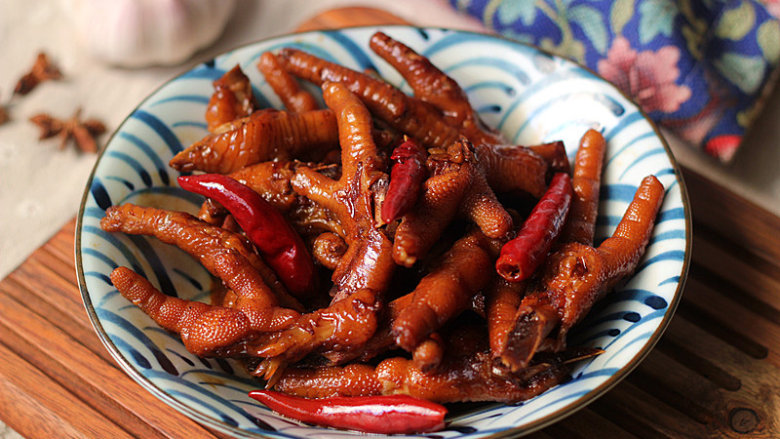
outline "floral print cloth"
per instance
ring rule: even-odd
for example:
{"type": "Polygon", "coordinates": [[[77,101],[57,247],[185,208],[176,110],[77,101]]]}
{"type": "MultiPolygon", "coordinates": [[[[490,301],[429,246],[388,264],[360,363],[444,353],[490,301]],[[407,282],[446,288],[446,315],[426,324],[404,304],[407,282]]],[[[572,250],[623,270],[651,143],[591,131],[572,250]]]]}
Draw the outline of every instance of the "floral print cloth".
{"type": "Polygon", "coordinates": [[[724,161],[730,161],[737,149],[743,136],[762,106],[762,100],[770,91],[778,71],[777,66],[780,55],[780,0],[610,0],[449,0],[459,9],[479,18],[491,29],[507,37],[530,43],[584,64],[631,96],[655,122],[666,127],[691,144],[724,161]]]}

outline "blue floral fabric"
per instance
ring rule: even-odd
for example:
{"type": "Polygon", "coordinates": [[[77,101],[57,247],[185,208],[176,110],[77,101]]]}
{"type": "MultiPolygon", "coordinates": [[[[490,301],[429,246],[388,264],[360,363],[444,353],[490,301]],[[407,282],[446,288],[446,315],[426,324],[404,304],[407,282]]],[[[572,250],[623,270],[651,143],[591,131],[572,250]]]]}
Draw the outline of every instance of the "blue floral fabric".
{"type": "Polygon", "coordinates": [[[762,97],[767,95],[776,77],[780,48],[780,0],[627,0],[450,0],[457,8],[482,20],[487,27],[505,36],[533,44],[586,65],[627,93],[659,124],[670,129],[683,139],[724,161],[731,160],[743,136],[762,106],[762,97]]]}

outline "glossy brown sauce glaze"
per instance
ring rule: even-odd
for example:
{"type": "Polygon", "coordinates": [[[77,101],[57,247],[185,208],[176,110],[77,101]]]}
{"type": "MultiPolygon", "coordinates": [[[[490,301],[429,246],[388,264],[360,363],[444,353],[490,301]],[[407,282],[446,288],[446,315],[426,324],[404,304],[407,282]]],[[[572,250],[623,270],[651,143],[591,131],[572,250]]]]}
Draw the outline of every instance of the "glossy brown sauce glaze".
{"type": "Polygon", "coordinates": [[[566,335],[600,297],[634,270],[649,239],[664,189],[653,176],[645,179],[614,234],[596,248],[592,247],[605,142],[600,133],[590,130],[583,137],[572,173],[562,142],[528,146],[511,145],[482,123],[459,85],[425,58],[380,32],[369,41],[372,49],[400,72],[415,94],[410,97],[371,73],[354,71],[292,48],[261,55],[258,67],[288,110],[251,109],[250,86],[240,70],[228,72],[215,86],[207,117],[211,133],[170,160],[174,169],[226,174],[256,192],[287,220],[304,239],[325,282],[314,298],[301,305],[289,296],[225,209],[209,199],[201,206],[198,219],[187,214],[129,205],[109,208],[101,225],[107,231],[150,235],[188,251],[226,285],[210,305],[168,297],[127,268],[118,268],[111,277],[120,292],[166,329],[179,333],[187,348],[199,355],[245,358],[252,374],[265,378],[268,385],[288,394],[311,397],[406,394],[441,402],[470,401],[513,402],[533,397],[564,379],[569,363],[593,354],[566,347],[566,335]],[[501,278],[495,266],[507,243],[521,231],[527,211],[506,208],[501,197],[543,198],[567,174],[573,175],[572,184],[559,186],[571,209],[552,198],[565,224],[543,239],[547,244],[521,283],[501,278]],[[394,151],[406,137],[417,146],[413,165],[399,167],[404,190],[391,189],[394,151]],[[296,80],[306,80],[322,88],[325,110],[296,80]],[[385,203],[401,213],[382,217],[385,203]]]}

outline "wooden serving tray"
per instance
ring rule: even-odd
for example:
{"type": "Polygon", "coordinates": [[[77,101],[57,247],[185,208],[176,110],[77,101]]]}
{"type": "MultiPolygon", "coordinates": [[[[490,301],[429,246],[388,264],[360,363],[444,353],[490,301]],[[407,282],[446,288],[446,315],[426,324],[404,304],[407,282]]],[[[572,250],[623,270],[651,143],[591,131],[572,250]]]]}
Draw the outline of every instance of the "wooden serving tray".
{"type": "MultiPolygon", "coordinates": [[[[684,170],[693,212],[694,243],[689,278],[677,313],[659,344],[628,378],[595,402],[562,421],[528,437],[539,438],[780,437],[780,230],[779,218],[690,170],[684,170]]],[[[226,437],[194,422],[163,403],[123,373],[100,342],[87,317],[76,282],[73,252],[75,220],[70,221],[0,284],[0,419],[27,438],[203,438],[226,437]]],[[[359,7],[319,15],[308,28],[350,24],[402,23],[398,17],[388,18],[383,12],[359,7]]]]}

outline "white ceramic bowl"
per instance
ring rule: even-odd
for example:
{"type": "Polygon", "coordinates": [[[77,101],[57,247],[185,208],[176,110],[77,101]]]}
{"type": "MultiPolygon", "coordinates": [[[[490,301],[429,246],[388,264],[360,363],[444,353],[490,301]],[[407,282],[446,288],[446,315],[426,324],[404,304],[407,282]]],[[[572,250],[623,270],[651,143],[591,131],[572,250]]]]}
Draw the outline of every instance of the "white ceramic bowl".
{"type": "MultiPolygon", "coordinates": [[[[518,145],[563,139],[572,159],[580,137],[589,127],[603,131],[608,142],[596,238],[608,237],[620,219],[642,177],[654,173],[666,187],[666,197],[645,256],[633,278],[604,299],[571,335],[571,344],[602,347],[606,353],[576,366],[571,380],[519,405],[488,404],[448,419],[448,428],[435,434],[437,438],[517,436],[542,427],[574,412],[616,384],[646,356],[666,327],[679,300],[687,269],[690,241],[689,212],[682,180],[667,145],[640,110],[615,88],[584,68],[531,47],[496,37],[450,30],[393,26],[379,28],[423,54],[459,82],[484,120],[518,145]]],[[[79,283],[86,308],[101,339],[122,368],[143,387],[179,411],[212,428],[240,437],[328,438],[359,434],[297,424],[276,415],[247,396],[247,392],[259,386],[236,361],[198,358],[186,351],[178,337],[159,328],[150,318],[122,297],[109,281],[109,274],[118,264],[131,267],[167,293],[198,300],[209,298],[210,275],[186,254],[151,238],[104,233],[98,223],[108,206],[127,202],[194,212],[202,199],[180,190],[175,183],[177,172],[166,166],[172,155],[206,134],[204,112],[212,90],[211,82],[237,63],[248,73],[261,104],[281,106],[255,67],[261,53],[290,45],[358,70],[373,67],[385,78],[410,93],[398,74],[368,49],[369,38],[378,28],[368,27],[287,35],[238,48],[171,80],[150,96],[124,121],[97,161],[84,194],[77,229],[76,253],[79,283]]]]}

